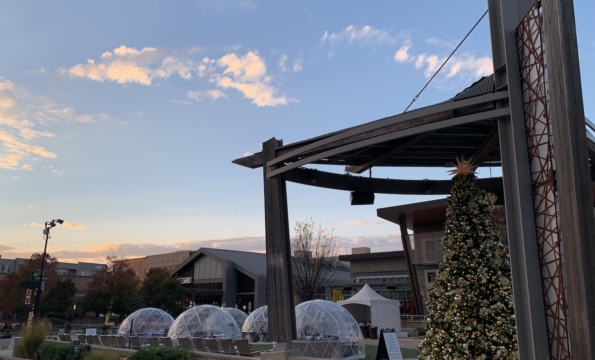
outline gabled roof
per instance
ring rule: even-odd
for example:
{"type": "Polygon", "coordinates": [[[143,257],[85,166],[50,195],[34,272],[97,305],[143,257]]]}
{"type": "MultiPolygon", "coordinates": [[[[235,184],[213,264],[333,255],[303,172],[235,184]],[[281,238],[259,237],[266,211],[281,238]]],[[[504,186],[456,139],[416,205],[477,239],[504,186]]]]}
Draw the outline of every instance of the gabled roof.
{"type": "Polygon", "coordinates": [[[230,250],[209,248],[207,251],[223,260],[231,261],[248,271],[256,275],[266,275],[266,254],[262,253],[258,253],[241,251],[230,250]]]}
{"type": "Polygon", "coordinates": [[[171,271],[172,275],[178,272],[189,264],[194,262],[200,255],[205,255],[217,258],[221,261],[225,262],[229,261],[233,262],[236,268],[250,273],[255,276],[266,276],[266,254],[262,253],[247,252],[243,251],[229,250],[210,248],[201,248],[194,252],[183,262],[171,271]]]}

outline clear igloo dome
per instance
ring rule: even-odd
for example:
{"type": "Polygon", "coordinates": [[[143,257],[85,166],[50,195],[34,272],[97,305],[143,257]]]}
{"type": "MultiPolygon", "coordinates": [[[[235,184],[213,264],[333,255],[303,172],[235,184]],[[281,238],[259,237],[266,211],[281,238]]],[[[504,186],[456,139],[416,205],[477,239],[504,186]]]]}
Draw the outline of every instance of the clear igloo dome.
{"type": "Polygon", "coordinates": [[[332,302],[324,300],[312,300],[300,304],[295,308],[296,316],[297,339],[294,343],[295,348],[300,349],[303,357],[326,358],[343,358],[358,359],[365,358],[365,349],[363,336],[356,320],[345,308],[332,302]]]}
{"type": "Polygon", "coordinates": [[[242,332],[250,342],[268,342],[268,306],[262,306],[262,307],[255,309],[245,320],[242,328],[242,332]]]}
{"type": "Polygon", "coordinates": [[[239,329],[242,329],[244,322],[246,319],[248,315],[243,311],[236,308],[223,308],[223,310],[230,314],[233,317],[237,324],[239,329]]]}
{"type": "Polygon", "coordinates": [[[118,331],[119,334],[127,336],[138,336],[142,344],[148,344],[147,336],[163,337],[166,336],[174,320],[172,316],[162,310],[154,308],[144,308],[136,311],[129,315],[121,324],[118,331]]]}
{"type": "Polygon", "coordinates": [[[200,305],[188,309],[177,317],[169,329],[168,336],[173,339],[182,337],[219,338],[217,337],[241,339],[241,332],[234,318],[228,313],[219,307],[211,305],[200,305]]]}

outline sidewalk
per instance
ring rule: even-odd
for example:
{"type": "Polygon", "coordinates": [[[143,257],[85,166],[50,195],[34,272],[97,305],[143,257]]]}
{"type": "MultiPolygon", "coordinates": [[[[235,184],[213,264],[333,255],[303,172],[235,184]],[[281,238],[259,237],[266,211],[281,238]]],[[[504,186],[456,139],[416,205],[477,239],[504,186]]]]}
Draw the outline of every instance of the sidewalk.
{"type": "MultiPolygon", "coordinates": [[[[416,349],[417,351],[419,345],[423,339],[423,337],[410,337],[408,338],[398,338],[399,344],[401,348],[416,349]]],[[[365,339],[364,340],[365,344],[372,345],[378,345],[378,339],[371,339],[367,338],[365,339]]]]}
{"type": "Polygon", "coordinates": [[[14,337],[13,337],[8,348],[4,350],[0,350],[0,359],[3,359],[4,357],[11,358],[13,353],[14,337]]]}

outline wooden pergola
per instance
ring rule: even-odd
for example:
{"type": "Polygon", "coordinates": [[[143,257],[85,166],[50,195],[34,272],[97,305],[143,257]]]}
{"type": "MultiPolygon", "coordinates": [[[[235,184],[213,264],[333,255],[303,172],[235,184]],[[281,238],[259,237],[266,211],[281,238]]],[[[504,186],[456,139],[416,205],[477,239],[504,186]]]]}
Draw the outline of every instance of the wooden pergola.
{"type": "Polygon", "coordinates": [[[572,1],[544,0],[543,13],[540,4],[527,0],[488,0],[495,75],[482,78],[448,101],[286,145],[274,138],[263,143],[262,152],[232,161],[248,168],[263,168],[267,265],[267,296],[269,307],[269,337],[280,343],[290,343],[295,337],[295,318],[293,298],[286,181],[330,189],[388,194],[446,195],[450,193],[451,181],[382,179],[358,175],[374,167],[445,167],[459,157],[472,158],[477,167],[502,166],[503,178],[478,179],[478,185],[488,192],[500,194],[505,201],[520,355],[522,359],[569,359],[571,341],[574,358],[591,359],[595,357],[595,267],[589,260],[595,258],[595,247],[591,246],[595,232],[589,160],[595,161],[595,143],[587,139],[578,71],[567,75],[566,82],[579,82],[570,93],[556,90],[561,86],[556,69],[578,69],[578,63],[572,59],[572,37],[560,48],[555,36],[542,35],[540,16],[549,22],[545,32],[562,31],[566,35],[574,33],[572,1]],[[346,173],[342,174],[306,168],[311,164],[340,166],[346,173]],[[549,78],[544,75],[542,42],[547,43],[549,78]],[[563,231],[564,253],[573,262],[564,264],[560,246],[558,220],[563,231]],[[550,114],[544,108],[556,115],[552,127],[557,130],[550,134],[550,114]],[[552,143],[556,143],[556,163],[553,167],[552,143]],[[549,87],[549,97],[545,95],[546,81],[549,87]],[[559,199],[559,215],[555,199],[559,199]],[[561,276],[563,266],[566,278],[561,276]]]}

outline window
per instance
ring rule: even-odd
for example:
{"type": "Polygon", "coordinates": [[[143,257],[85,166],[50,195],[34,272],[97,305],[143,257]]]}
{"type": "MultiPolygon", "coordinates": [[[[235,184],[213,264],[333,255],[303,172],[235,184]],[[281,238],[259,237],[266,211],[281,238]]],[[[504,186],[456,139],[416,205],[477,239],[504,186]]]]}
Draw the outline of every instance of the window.
{"type": "Polygon", "coordinates": [[[424,239],[423,244],[424,242],[424,248],[425,262],[437,263],[441,260],[444,254],[444,250],[441,243],[441,238],[427,238],[429,239],[424,239]]]}
{"type": "Polygon", "coordinates": [[[1,265],[1,272],[5,272],[5,265],[3,265],[5,264],[1,265]]]}
{"type": "Polygon", "coordinates": [[[427,282],[429,283],[433,283],[435,280],[436,276],[436,272],[428,272],[427,275],[427,282]]]}
{"type": "Polygon", "coordinates": [[[104,269],[105,265],[94,265],[93,268],[95,270],[100,270],[104,269]]]}
{"type": "Polygon", "coordinates": [[[223,266],[218,261],[206,256],[203,256],[195,262],[194,273],[194,279],[218,279],[223,277],[223,266]]]}

